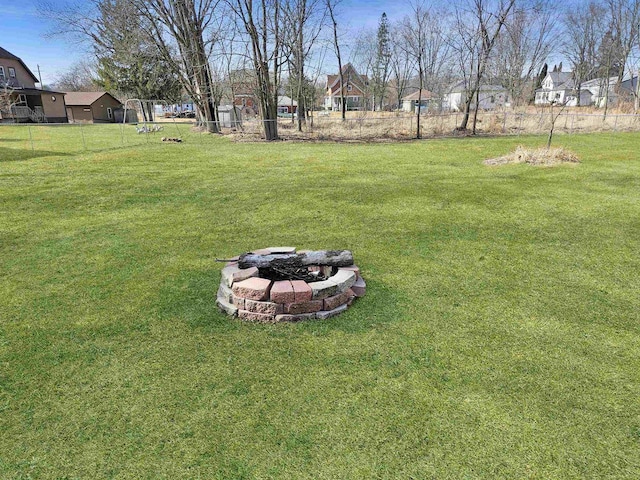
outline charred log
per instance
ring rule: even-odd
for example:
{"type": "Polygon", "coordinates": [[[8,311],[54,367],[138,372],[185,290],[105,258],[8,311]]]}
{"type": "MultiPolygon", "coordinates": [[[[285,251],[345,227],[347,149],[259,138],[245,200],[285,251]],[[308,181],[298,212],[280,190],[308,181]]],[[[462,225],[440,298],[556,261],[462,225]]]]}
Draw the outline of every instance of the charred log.
{"type": "Polygon", "coordinates": [[[321,251],[311,251],[302,253],[282,254],[259,254],[247,253],[240,256],[238,262],[240,268],[245,268],[256,267],[260,269],[285,270],[297,270],[314,265],[323,265],[335,267],[348,266],[353,264],[353,256],[350,250],[323,250],[321,251]]]}

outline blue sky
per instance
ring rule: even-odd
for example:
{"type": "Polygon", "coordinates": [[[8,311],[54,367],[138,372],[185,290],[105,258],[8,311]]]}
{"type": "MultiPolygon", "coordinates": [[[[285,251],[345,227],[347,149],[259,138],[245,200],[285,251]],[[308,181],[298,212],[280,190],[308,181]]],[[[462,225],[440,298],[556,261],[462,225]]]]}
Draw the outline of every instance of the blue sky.
{"type": "MultiPolygon", "coordinates": [[[[21,58],[37,76],[37,65],[39,65],[44,85],[52,83],[56,77],[76,61],[80,60],[84,53],[81,47],[73,44],[61,37],[48,38],[44,35],[51,31],[52,26],[37,13],[36,0],[0,0],[0,46],[21,58]]],[[[406,11],[405,3],[391,0],[345,0],[340,6],[342,17],[354,33],[361,28],[375,27],[382,13],[386,12],[392,22],[402,16],[402,12],[406,11]]]]}
{"type": "Polygon", "coordinates": [[[32,0],[0,0],[0,46],[22,59],[37,77],[37,65],[40,65],[43,83],[51,83],[55,78],[57,74],[63,71],[83,55],[77,46],[73,46],[61,38],[45,38],[45,34],[51,30],[51,25],[38,15],[36,9],[36,2],[32,0]]]}

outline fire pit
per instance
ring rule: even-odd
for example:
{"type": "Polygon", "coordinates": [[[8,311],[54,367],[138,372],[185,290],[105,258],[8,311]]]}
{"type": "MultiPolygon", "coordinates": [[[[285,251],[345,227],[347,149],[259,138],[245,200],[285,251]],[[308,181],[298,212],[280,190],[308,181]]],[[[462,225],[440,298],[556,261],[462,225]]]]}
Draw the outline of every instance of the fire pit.
{"type": "Polygon", "coordinates": [[[315,319],[326,319],[344,312],[356,298],[364,296],[366,289],[366,285],[360,274],[359,268],[354,264],[351,252],[347,250],[321,251],[296,251],[295,247],[272,247],[243,254],[230,260],[222,270],[220,286],[217,293],[217,306],[229,315],[245,320],[266,323],[315,319]]]}

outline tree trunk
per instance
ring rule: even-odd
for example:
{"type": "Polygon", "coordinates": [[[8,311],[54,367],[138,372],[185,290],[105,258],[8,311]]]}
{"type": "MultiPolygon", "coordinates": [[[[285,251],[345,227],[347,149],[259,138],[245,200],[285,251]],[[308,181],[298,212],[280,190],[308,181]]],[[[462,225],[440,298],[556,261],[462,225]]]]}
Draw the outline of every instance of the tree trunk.
{"type": "Polygon", "coordinates": [[[457,130],[467,130],[468,121],[470,116],[470,110],[472,101],[476,91],[470,91],[467,95],[465,102],[465,107],[463,117],[460,125],[457,130]]]}
{"type": "Polygon", "coordinates": [[[479,107],[479,95],[480,89],[479,84],[476,89],[476,96],[475,94],[476,99],[476,103],[474,111],[473,121],[472,132],[473,135],[476,135],[477,118],[479,107]]]}
{"type": "Polygon", "coordinates": [[[416,139],[422,139],[420,122],[421,116],[421,98],[424,82],[424,74],[422,64],[422,54],[418,55],[419,77],[419,90],[417,110],[416,114],[417,116],[416,121],[417,119],[417,124],[416,139]]]}
{"type": "Polygon", "coordinates": [[[341,266],[348,266],[353,264],[353,256],[350,250],[328,250],[326,251],[310,251],[305,253],[281,254],[270,254],[264,255],[249,253],[239,256],[238,265],[242,269],[254,267],[260,268],[287,267],[298,267],[314,265],[341,266]]]}

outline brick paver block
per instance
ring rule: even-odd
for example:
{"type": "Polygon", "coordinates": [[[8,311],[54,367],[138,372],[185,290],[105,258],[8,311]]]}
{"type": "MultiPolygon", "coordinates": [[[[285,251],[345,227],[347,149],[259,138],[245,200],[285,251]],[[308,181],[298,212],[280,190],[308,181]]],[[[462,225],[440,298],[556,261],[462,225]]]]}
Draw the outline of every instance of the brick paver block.
{"type": "Polygon", "coordinates": [[[295,303],[310,301],[312,300],[312,290],[310,286],[305,281],[301,280],[292,280],[291,284],[295,293],[295,303]]]}
{"type": "Polygon", "coordinates": [[[230,288],[228,286],[221,282],[217,293],[217,297],[220,298],[224,299],[227,303],[232,303],[232,292],[230,288]]]}
{"type": "Polygon", "coordinates": [[[334,309],[342,305],[347,303],[351,295],[350,290],[346,291],[333,296],[328,297],[323,300],[324,304],[322,310],[329,311],[334,309]]]}
{"type": "Polygon", "coordinates": [[[319,311],[323,309],[323,300],[310,300],[312,301],[298,303],[284,304],[284,313],[288,314],[292,314],[311,313],[319,311]]]}
{"type": "Polygon", "coordinates": [[[339,267],[339,270],[347,270],[352,271],[355,273],[356,273],[357,278],[360,278],[361,276],[359,267],[355,265],[349,265],[351,266],[339,267]]]}
{"type": "Polygon", "coordinates": [[[312,291],[312,299],[323,299],[335,295],[338,291],[338,285],[333,282],[329,279],[324,281],[317,282],[313,282],[308,284],[312,291]]]}
{"type": "Polygon", "coordinates": [[[247,269],[241,269],[236,266],[230,265],[222,269],[221,274],[223,281],[227,286],[231,287],[233,283],[242,281],[252,277],[258,277],[259,273],[258,269],[256,267],[252,267],[247,269]]]}
{"type": "Polygon", "coordinates": [[[295,303],[295,297],[294,288],[291,281],[286,280],[284,281],[275,281],[272,286],[270,292],[270,301],[281,304],[288,303],[295,303]]]}
{"type": "Polygon", "coordinates": [[[245,299],[232,294],[231,302],[236,308],[241,309],[245,309],[245,299]]]}
{"type": "Polygon", "coordinates": [[[332,310],[328,311],[321,311],[316,313],[316,317],[319,319],[327,319],[329,318],[340,314],[347,310],[347,306],[346,304],[338,307],[332,310]]]}
{"type": "Polygon", "coordinates": [[[250,312],[274,315],[278,314],[283,313],[284,309],[282,304],[267,302],[257,301],[245,299],[244,309],[250,312]]]}
{"type": "Polygon", "coordinates": [[[281,314],[275,316],[275,321],[278,322],[285,322],[283,321],[292,322],[307,320],[314,319],[316,318],[316,313],[307,313],[305,314],[298,314],[294,315],[288,314],[281,314]]]}
{"type": "Polygon", "coordinates": [[[351,287],[351,292],[352,290],[356,297],[361,297],[365,296],[366,290],[366,284],[364,280],[365,279],[359,278],[351,287]]]}
{"type": "Polygon", "coordinates": [[[341,269],[334,275],[327,280],[337,285],[338,288],[336,293],[341,293],[347,291],[356,281],[356,273],[352,271],[346,270],[341,269]]]}
{"type": "Polygon", "coordinates": [[[349,294],[349,298],[347,302],[347,306],[351,306],[356,298],[355,293],[350,289],[346,292],[349,294]]]}
{"type": "Polygon", "coordinates": [[[272,283],[271,280],[255,277],[250,278],[233,284],[232,289],[234,295],[247,299],[254,300],[265,300],[269,298],[269,291],[272,283]]]}
{"type": "Polygon", "coordinates": [[[219,308],[228,315],[235,316],[237,315],[238,309],[228,302],[223,299],[219,298],[217,298],[216,303],[219,308]]]}
{"type": "Polygon", "coordinates": [[[238,317],[242,319],[262,323],[273,323],[275,320],[275,316],[273,315],[258,313],[254,312],[250,312],[246,310],[238,310],[238,317]]]}

